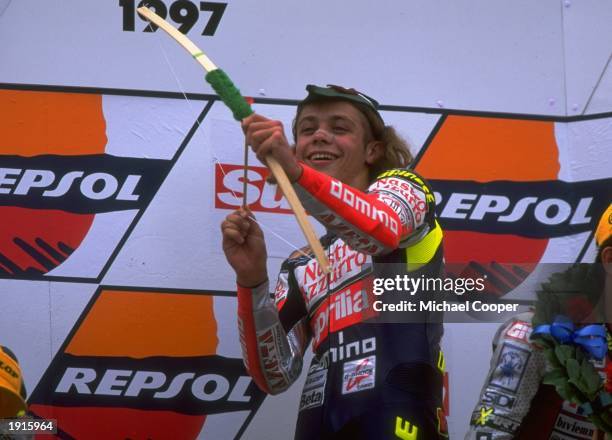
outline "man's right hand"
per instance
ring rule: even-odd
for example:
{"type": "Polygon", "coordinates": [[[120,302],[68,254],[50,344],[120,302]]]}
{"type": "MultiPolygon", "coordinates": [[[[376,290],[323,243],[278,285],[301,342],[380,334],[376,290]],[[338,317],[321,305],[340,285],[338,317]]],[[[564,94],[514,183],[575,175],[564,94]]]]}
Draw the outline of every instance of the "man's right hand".
{"type": "Polygon", "coordinates": [[[290,181],[294,182],[298,180],[302,173],[302,168],[295,156],[295,152],[289,144],[285,136],[283,125],[280,121],[270,119],[258,114],[254,113],[242,120],[241,124],[246,137],[246,141],[251,147],[260,161],[267,166],[267,157],[271,156],[281,165],[290,181]]]}
{"type": "Polygon", "coordinates": [[[249,209],[242,208],[228,215],[221,225],[223,250],[228,261],[236,273],[238,284],[244,287],[255,287],[267,280],[267,253],[263,233],[249,209]]]}

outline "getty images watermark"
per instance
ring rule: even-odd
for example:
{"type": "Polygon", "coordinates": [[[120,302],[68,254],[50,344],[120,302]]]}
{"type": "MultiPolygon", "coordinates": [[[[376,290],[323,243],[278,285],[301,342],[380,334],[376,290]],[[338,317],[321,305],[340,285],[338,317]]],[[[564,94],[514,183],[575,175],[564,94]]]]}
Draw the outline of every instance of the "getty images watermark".
{"type": "MultiPolygon", "coordinates": [[[[485,321],[497,321],[509,313],[520,313],[521,302],[507,301],[499,302],[495,296],[490,294],[491,282],[487,283],[487,275],[476,277],[428,277],[424,275],[417,277],[406,275],[396,275],[392,277],[375,277],[372,281],[372,292],[374,296],[372,305],[373,311],[381,313],[387,322],[414,322],[423,319],[431,322],[433,315],[445,313],[454,313],[452,321],[463,322],[464,318],[458,318],[460,312],[476,318],[481,318],[485,321]]],[[[445,319],[440,316],[438,319],[448,321],[448,315],[445,319]]]]}

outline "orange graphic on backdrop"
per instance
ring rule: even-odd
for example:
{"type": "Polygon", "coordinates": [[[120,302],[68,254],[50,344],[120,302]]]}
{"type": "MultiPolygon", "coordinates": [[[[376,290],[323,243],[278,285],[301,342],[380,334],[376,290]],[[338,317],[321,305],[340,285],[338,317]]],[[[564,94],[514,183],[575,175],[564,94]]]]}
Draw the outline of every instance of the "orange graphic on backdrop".
{"type": "Polygon", "coordinates": [[[469,180],[484,182],[497,180],[530,181],[556,180],[559,170],[558,149],[554,134],[554,122],[462,116],[449,116],[446,120],[417,166],[417,170],[429,179],[458,180],[469,180]]]}
{"type": "Polygon", "coordinates": [[[87,94],[0,90],[0,118],[3,127],[0,148],[0,154],[27,156],[32,156],[44,154],[77,155],[103,153],[107,142],[105,121],[102,110],[102,99],[101,95],[87,94]]]}
{"type": "MultiPolygon", "coordinates": [[[[504,180],[529,182],[536,181],[556,180],[560,169],[558,147],[554,137],[554,122],[465,116],[448,116],[415,169],[429,180],[466,180],[484,182],[504,180]]],[[[535,263],[539,262],[548,244],[548,239],[536,239],[507,234],[492,234],[469,231],[444,231],[445,260],[450,263],[459,263],[474,261],[487,265],[492,262],[502,263],[525,264],[521,267],[529,272],[535,263]]]]}
{"type": "Polygon", "coordinates": [[[81,356],[125,356],[133,358],[141,358],[153,356],[194,356],[215,355],[218,345],[216,320],[214,316],[212,295],[164,294],[156,292],[136,292],[104,290],[100,296],[66,349],[66,353],[81,356]]]}

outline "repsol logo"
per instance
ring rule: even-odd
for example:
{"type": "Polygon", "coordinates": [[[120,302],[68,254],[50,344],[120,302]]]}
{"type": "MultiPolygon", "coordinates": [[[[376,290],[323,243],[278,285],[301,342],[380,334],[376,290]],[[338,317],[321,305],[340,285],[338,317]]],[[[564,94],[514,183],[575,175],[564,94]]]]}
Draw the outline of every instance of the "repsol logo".
{"type": "Polygon", "coordinates": [[[597,180],[577,182],[552,181],[530,182],[519,182],[499,181],[484,183],[464,181],[431,180],[437,202],[437,213],[445,230],[467,230],[480,232],[512,234],[534,238],[549,238],[574,234],[592,230],[598,218],[612,198],[612,179],[597,180]]]}
{"type": "Polygon", "coordinates": [[[81,213],[92,213],[136,209],[146,205],[160,186],[162,180],[169,169],[169,161],[118,157],[106,155],[67,156],[45,155],[33,157],[0,156],[0,205],[45,209],[60,209],[65,211],[81,213]]]}
{"type": "Polygon", "coordinates": [[[92,368],[76,368],[68,367],[55,390],[56,393],[71,393],[132,397],[140,397],[145,390],[154,391],[153,399],[164,399],[177,397],[186,386],[193,396],[203,401],[216,401],[225,398],[229,401],[242,402],[250,402],[250,396],[245,395],[246,389],[250,383],[250,378],[246,376],[240,376],[235,383],[231,384],[227,378],[218,374],[204,374],[196,376],[196,372],[184,372],[170,379],[165,373],[158,371],[143,371],[108,369],[98,379],[98,372],[92,368]]]}
{"type": "Polygon", "coordinates": [[[134,191],[142,176],[138,175],[128,175],[125,181],[120,184],[116,177],[107,173],[95,173],[85,176],[83,171],[72,171],[59,178],[52,170],[41,170],[5,168],[0,168],[0,194],[27,195],[35,188],[50,188],[55,185],[52,189],[47,189],[42,192],[42,197],[61,197],[67,194],[73,185],[78,185],[81,193],[89,199],[98,200],[114,197],[118,200],[129,200],[136,201],[139,197],[134,191]]]}
{"type": "Polygon", "coordinates": [[[31,398],[33,402],[50,405],[126,407],[144,409],[163,409],[189,414],[206,414],[253,409],[261,403],[263,396],[247,374],[240,359],[231,359],[218,356],[209,356],[182,358],[157,357],[142,359],[82,357],[63,355],[59,365],[52,366],[31,398]],[[52,392],[36,392],[45,389],[52,392]]]}

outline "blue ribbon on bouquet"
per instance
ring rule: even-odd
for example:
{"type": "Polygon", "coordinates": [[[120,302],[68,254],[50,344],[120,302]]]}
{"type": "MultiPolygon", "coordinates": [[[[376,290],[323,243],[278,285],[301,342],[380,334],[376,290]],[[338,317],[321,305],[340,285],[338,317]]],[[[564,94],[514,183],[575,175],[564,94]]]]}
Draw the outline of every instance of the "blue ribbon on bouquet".
{"type": "Polygon", "coordinates": [[[559,314],[555,319],[552,324],[541,325],[535,328],[533,332],[532,337],[543,335],[549,335],[562,344],[573,344],[579,346],[592,357],[598,360],[603,359],[607,352],[606,328],[600,324],[593,324],[582,327],[576,331],[573,322],[567,317],[559,314]]]}

